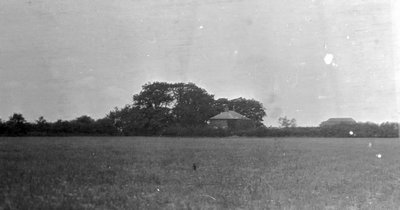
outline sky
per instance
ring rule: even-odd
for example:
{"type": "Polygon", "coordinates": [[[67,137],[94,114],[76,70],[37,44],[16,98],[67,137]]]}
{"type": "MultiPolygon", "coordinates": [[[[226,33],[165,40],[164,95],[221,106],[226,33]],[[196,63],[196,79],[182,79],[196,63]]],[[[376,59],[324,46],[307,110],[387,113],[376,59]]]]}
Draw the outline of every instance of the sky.
{"type": "Polygon", "coordinates": [[[29,122],[43,115],[49,122],[59,119],[70,120],[83,115],[88,115],[96,119],[103,117],[113,109],[132,102],[132,95],[140,92],[142,84],[154,81],[177,82],[193,82],[218,98],[252,98],[262,102],[266,110],[265,124],[275,126],[280,116],[295,118],[299,126],[314,126],[331,117],[351,117],[360,122],[373,122],[400,121],[400,52],[399,3],[393,0],[284,0],[280,1],[266,0],[108,0],[15,0],[0,2],[0,119],[5,120],[14,113],[22,113],[29,122]]]}

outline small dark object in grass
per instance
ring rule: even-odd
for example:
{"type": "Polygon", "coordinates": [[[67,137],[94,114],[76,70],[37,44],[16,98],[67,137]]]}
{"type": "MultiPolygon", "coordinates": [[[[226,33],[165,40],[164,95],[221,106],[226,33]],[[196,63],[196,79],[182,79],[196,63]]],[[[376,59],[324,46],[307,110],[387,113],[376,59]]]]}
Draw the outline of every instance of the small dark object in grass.
{"type": "Polygon", "coordinates": [[[196,170],[197,168],[196,164],[194,162],[192,168],[193,166],[193,170],[196,170]]]}

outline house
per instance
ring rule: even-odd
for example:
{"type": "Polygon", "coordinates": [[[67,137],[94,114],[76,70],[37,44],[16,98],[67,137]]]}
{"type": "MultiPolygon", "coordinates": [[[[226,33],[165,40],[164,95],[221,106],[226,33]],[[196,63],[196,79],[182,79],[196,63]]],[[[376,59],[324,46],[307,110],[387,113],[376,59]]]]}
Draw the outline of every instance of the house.
{"type": "Polygon", "coordinates": [[[354,119],[350,118],[331,118],[326,121],[325,121],[320,124],[321,128],[323,126],[332,126],[341,124],[352,125],[356,124],[356,121],[354,119]]]}
{"type": "Polygon", "coordinates": [[[210,126],[215,128],[230,129],[244,129],[249,128],[254,126],[254,124],[252,120],[234,111],[230,110],[225,110],[227,111],[222,112],[219,114],[210,118],[209,120],[209,124],[210,126]]]}

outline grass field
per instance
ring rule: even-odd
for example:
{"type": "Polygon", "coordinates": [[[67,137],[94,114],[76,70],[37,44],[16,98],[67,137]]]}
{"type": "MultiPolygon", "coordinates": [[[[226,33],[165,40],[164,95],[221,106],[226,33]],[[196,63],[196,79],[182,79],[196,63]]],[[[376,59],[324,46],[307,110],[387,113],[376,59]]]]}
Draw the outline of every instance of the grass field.
{"type": "Polygon", "coordinates": [[[400,139],[340,139],[308,138],[157,138],[131,137],[65,137],[41,138],[0,138],[0,209],[159,209],[400,209],[400,139]],[[192,170],[193,163],[197,164],[197,170],[192,170]],[[381,158],[375,157],[378,153],[382,154],[381,158]],[[372,148],[367,145],[372,142],[372,148]]]}

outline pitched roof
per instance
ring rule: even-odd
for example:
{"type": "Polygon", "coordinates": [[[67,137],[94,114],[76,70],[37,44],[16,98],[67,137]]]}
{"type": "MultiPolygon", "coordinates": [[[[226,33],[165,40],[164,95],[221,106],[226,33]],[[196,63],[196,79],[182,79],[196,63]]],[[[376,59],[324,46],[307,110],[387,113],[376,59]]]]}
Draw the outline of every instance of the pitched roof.
{"type": "Polygon", "coordinates": [[[343,122],[356,123],[356,122],[354,119],[350,118],[330,118],[326,121],[333,122],[343,122]]]}
{"type": "Polygon", "coordinates": [[[356,124],[356,121],[354,119],[350,118],[329,118],[328,120],[321,123],[322,126],[328,125],[345,124],[356,124]]]}
{"type": "Polygon", "coordinates": [[[226,112],[221,112],[221,113],[215,116],[210,118],[211,119],[239,119],[248,120],[250,119],[234,111],[224,111],[226,112]]]}

